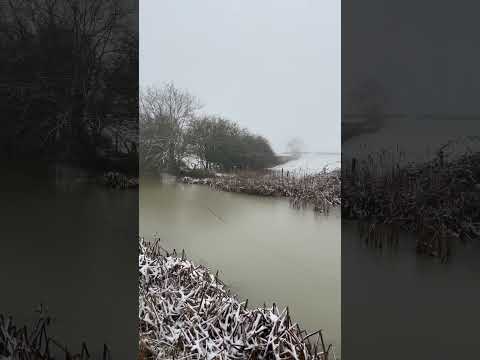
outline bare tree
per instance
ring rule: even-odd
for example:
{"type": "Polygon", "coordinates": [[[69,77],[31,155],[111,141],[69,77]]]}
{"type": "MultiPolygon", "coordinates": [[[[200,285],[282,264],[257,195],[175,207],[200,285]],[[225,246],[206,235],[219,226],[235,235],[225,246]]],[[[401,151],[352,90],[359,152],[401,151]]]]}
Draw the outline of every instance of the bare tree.
{"type": "MultiPolygon", "coordinates": [[[[62,139],[65,144],[80,143],[82,151],[94,149],[98,138],[107,125],[117,120],[101,111],[102,103],[106,104],[109,99],[104,95],[110,86],[106,78],[119,54],[124,50],[123,39],[128,31],[128,12],[124,10],[120,0],[9,0],[3,9],[5,16],[1,18],[0,37],[12,45],[19,53],[18,57],[31,61],[28,70],[34,72],[30,78],[30,83],[25,85],[33,95],[27,101],[24,118],[38,118],[38,114],[32,114],[36,109],[29,110],[32,103],[38,104],[38,98],[42,99],[50,115],[37,122],[37,132],[43,145],[54,144],[62,139]]],[[[32,126],[32,122],[28,123],[20,119],[17,134],[32,126]]]]}
{"type": "Polygon", "coordinates": [[[143,166],[145,170],[151,167],[165,167],[171,170],[177,168],[185,153],[186,145],[184,139],[185,130],[201,108],[198,99],[185,90],[178,89],[171,83],[167,83],[162,88],[151,87],[143,89],[140,94],[140,128],[141,154],[143,166]]]}
{"type": "Polygon", "coordinates": [[[346,141],[351,138],[366,133],[375,132],[383,126],[386,116],[386,109],[388,102],[388,98],[385,90],[381,84],[374,80],[370,79],[360,83],[352,89],[348,95],[348,99],[347,104],[350,109],[350,114],[346,114],[358,120],[353,122],[344,120],[342,124],[342,141],[346,141]]]}
{"type": "Polygon", "coordinates": [[[302,139],[298,137],[293,137],[287,144],[287,152],[288,152],[298,157],[303,150],[304,152],[305,147],[305,143],[302,139]]]}
{"type": "Polygon", "coordinates": [[[365,116],[370,121],[378,121],[384,114],[386,105],[388,100],[384,89],[377,81],[369,79],[365,81],[352,90],[351,95],[351,106],[357,109],[357,111],[365,116]]]}

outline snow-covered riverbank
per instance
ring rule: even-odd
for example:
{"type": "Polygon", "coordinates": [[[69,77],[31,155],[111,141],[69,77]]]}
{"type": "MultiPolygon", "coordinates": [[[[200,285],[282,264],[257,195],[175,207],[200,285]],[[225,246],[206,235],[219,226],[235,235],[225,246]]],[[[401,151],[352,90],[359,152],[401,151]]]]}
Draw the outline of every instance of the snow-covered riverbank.
{"type": "Polygon", "coordinates": [[[169,358],[183,356],[192,359],[316,359],[320,360],[335,359],[333,348],[325,343],[321,332],[307,333],[296,324],[292,323],[288,308],[280,311],[277,306],[248,309],[248,301],[242,302],[215,276],[205,267],[196,265],[183,255],[169,254],[157,244],[146,243],[141,239],[139,256],[140,294],[139,305],[140,339],[143,358],[169,358]]]}
{"type": "Polygon", "coordinates": [[[284,176],[276,173],[258,174],[254,173],[232,176],[218,176],[206,178],[194,178],[186,176],[179,179],[182,183],[191,184],[207,185],[216,190],[241,193],[260,196],[284,197],[288,198],[292,207],[299,209],[311,206],[315,212],[326,213],[332,208],[341,204],[341,185],[340,172],[336,170],[328,172],[326,171],[310,175],[298,176],[284,176]]]}

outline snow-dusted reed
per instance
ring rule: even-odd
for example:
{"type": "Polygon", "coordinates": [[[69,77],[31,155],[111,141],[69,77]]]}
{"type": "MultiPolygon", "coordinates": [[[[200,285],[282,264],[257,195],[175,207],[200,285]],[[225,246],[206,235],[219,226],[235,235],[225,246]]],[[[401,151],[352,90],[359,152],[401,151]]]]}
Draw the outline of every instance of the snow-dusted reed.
{"type": "Polygon", "coordinates": [[[342,216],[370,223],[368,227],[362,230],[366,242],[372,240],[375,246],[382,247],[382,238],[389,241],[398,239],[398,229],[407,230],[417,235],[416,252],[422,254],[427,254],[438,258],[443,262],[448,261],[453,253],[453,240],[458,240],[462,243],[480,239],[480,213],[478,205],[480,197],[480,152],[467,152],[460,156],[452,152],[447,153],[448,146],[443,146],[437,153],[437,157],[428,162],[410,163],[405,167],[400,161],[392,165],[392,157],[386,152],[371,155],[365,160],[351,163],[342,169],[343,192],[342,216]],[[387,230],[381,225],[388,225],[387,230]]]}
{"type": "Polygon", "coordinates": [[[320,331],[308,334],[291,321],[288,308],[280,311],[277,306],[248,309],[247,305],[248,301],[240,302],[218,278],[218,274],[213,276],[206,267],[197,265],[186,259],[184,253],[178,257],[176,253],[170,254],[161,248],[158,242],[148,243],[140,239],[139,267],[140,277],[139,322],[141,358],[163,359],[167,358],[186,359],[315,359],[322,360],[335,359],[333,348],[325,344],[320,331]]]}
{"type": "Polygon", "coordinates": [[[180,178],[181,183],[207,185],[216,190],[262,196],[283,197],[288,198],[292,207],[297,209],[304,208],[311,206],[315,212],[327,214],[331,208],[339,206],[341,202],[341,186],[340,171],[336,170],[328,172],[325,169],[323,172],[313,175],[297,176],[284,176],[274,173],[266,174],[253,174],[237,176],[212,177],[208,178],[198,179],[187,177],[180,178]]]}

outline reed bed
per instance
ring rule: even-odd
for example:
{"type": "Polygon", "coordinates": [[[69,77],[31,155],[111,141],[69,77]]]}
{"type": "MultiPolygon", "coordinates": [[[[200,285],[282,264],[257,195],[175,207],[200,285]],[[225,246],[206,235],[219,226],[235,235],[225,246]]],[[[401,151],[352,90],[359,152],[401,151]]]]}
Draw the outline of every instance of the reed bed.
{"type": "MultiPolygon", "coordinates": [[[[453,241],[457,239],[464,243],[480,237],[480,156],[480,152],[467,152],[448,160],[442,148],[433,159],[421,164],[410,163],[402,166],[398,163],[381,163],[382,155],[373,156],[362,162],[353,161],[349,164],[343,164],[342,171],[343,186],[342,217],[360,220],[367,224],[361,231],[367,239],[374,239],[381,248],[382,243],[375,231],[385,228],[381,225],[389,225],[394,229],[402,229],[415,233],[417,237],[416,249],[418,253],[439,257],[444,263],[452,255],[453,241]]],[[[387,239],[397,242],[395,232],[389,231],[382,231],[387,239]]]]}
{"type": "Polygon", "coordinates": [[[124,190],[127,189],[138,188],[139,184],[138,178],[133,177],[129,177],[123,173],[115,172],[106,172],[100,178],[100,183],[107,187],[124,190]]]}
{"type": "Polygon", "coordinates": [[[321,330],[309,334],[291,320],[288,308],[281,311],[274,303],[272,307],[248,308],[248,300],[244,302],[239,301],[216,275],[211,274],[206,267],[197,265],[186,259],[184,252],[180,255],[166,251],[157,242],[148,243],[140,239],[139,268],[140,277],[139,286],[139,326],[141,355],[142,359],[230,359],[321,360],[336,359],[332,345],[326,345],[321,330]]]}
{"type": "MultiPolygon", "coordinates": [[[[0,359],[23,360],[50,360],[61,359],[82,360],[91,359],[86,343],[82,343],[80,352],[76,353],[70,352],[67,347],[61,344],[48,334],[48,328],[52,320],[46,313],[42,307],[38,310],[39,317],[34,326],[30,328],[26,326],[20,327],[16,325],[11,317],[0,315],[0,359]]],[[[109,348],[104,344],[102,360],[111,360],[109,348]]]]}
{"type": "Polygon", "coordinates": [[[277,172],[269,172],[265,174],[256,173],[230,176],[219,176],[200,179],[189,177],[184,177],[180,178],[180,182],[191,184],[200,184],[207,185],[216,190],[223,191],[241,193],[260,196],[285,197],[289,199],[291,206],[298,209],[311,206],[315,212],[326,213],[333,207],[339,206],[341,202],[341,179],[339,170],[329,171],[324,171],[316,174],[300,176],[285,176],[277,172]]]}

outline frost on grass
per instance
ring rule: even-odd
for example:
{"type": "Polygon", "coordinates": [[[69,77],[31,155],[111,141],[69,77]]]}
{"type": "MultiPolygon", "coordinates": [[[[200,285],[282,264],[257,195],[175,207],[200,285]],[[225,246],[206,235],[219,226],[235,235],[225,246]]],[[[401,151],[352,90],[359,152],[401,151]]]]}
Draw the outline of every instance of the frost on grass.
{"type": "Polygon", "coordinates": [[[332,347],[325,345],[321,331],[309,334],[291,321],[288,308],[281,311],[277,306],[248,309],[247,302],[240,302],[218,278],[218,274],[213,276],[206,267],[197,265],[185,258],[184,253],[179,257],[176,253],[170,254],[161,248],[158,242],[148,243],[141,239],[139,258],[139,323],[141,358],[162,359],[169,358],[200,359],[314,359],[323,360],[335,358],[332,347]]]}

